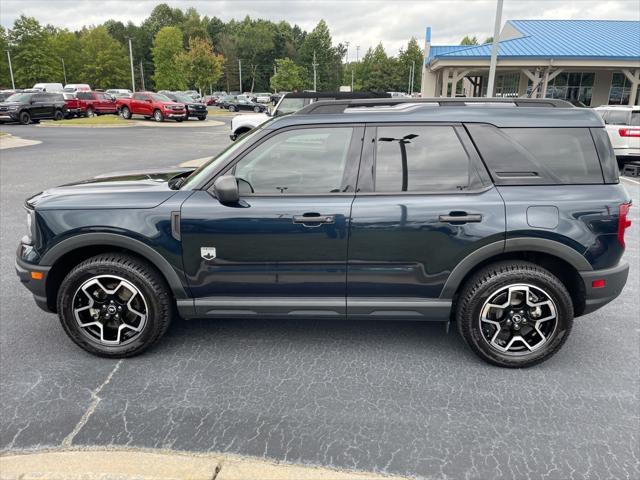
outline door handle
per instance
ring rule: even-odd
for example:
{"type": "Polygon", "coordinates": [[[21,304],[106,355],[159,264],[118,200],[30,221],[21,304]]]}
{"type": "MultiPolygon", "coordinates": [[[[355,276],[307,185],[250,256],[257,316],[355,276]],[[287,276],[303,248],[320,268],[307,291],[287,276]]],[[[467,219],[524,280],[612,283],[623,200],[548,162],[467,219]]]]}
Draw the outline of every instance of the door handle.
{"type": "Polygon", "coordinates": [[[472,223],[477,223],[482,221],[482,214],[469,214],[463,211],[453,211],[448,214],[444,215],[439,215],[439,221],[445,223],[457,224],[472,223]]]}
{"type": "Polygon", "coordinates": [[[323,224],[331,224],[335,223],[335,217],[332,215],[321,215],[317,213],[306,213],[302,215],[293,215],[293,223],[300,224],[307,226],[319,226],[323,224]]]}

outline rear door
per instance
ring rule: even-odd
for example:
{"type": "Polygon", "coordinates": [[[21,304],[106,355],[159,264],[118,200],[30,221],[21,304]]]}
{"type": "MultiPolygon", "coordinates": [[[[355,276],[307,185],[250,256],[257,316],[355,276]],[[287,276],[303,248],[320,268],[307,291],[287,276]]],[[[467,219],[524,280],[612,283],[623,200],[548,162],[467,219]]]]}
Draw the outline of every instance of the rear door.
{"type": "Polygon", "coordinates": [[[450,272],[468,255],[489,244],[499,250],[504,246],[505,230],[505,209],[503,201],[490,180],[462,126],[450,124],[414,124],[367,125],[357,192],[352,209],[349,245],[347,287],[347,310],[349,318],[446,319],[451,305],[451,293],[444,289],[450,272]]]}
{"type": "MultiPolygon", "coordinates": [[[[30,109],[32,118],[37,119],[48,118],[48,112],[50,109],[47,105],[47,93],[37,93],[32,96],[31,101],[31,107],[30,109]]],[[[50,116],[54,115],[52,112],[50,116]]]]}

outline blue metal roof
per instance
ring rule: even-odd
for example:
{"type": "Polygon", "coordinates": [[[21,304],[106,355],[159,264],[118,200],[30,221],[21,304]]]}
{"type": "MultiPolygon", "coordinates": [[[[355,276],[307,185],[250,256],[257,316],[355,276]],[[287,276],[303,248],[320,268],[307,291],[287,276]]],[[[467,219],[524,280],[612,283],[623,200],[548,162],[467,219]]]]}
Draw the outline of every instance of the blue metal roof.
{"type": "MultiPolygon", "coordinates": [[[[503,57],[581,58],[600,59],[640,59],[640,21],[573,20],[513,20],[506,22],[523,35],[517,38],[500,41],[498,56],[503,57]]],[[[440,46],[432,47],[427,63],[435,58],[475,58],[490,57],[492,44],[486,44],[478,46],[440,46]]]]}

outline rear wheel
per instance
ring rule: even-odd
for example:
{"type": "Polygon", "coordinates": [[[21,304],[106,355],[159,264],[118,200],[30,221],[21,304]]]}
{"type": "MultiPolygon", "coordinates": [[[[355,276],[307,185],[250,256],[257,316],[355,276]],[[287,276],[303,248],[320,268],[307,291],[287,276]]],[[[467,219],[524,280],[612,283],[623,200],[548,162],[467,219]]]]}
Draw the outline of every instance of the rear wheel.
{"type": "Polygon", "coordinates": [[[21,112],[19,116],[19,122],[23,125],[28,125],[30,122],[31,124],[31,117],[29,113],[30,112],[25,111],[23,112],[21,112]]]}
{"type": "Polygon", "coordinates": [[[98,255],[83,262],[73,269],[62,282],[58,297],[58,312],[64,330],[75,343],[90,353],[101,356],[115,358],[129,357],[140,353],[157,341],[167,331],[173,311],[173,305],[166,283],[159,273],[148,263],[136,257],[114,253],[98,255]]]}
{"type": "Polygon", "coordinates": [[[86,117],[93,117],[95,115],[95,111],[94,111],[93,107],[88,107],[86,111],[86,117]]]}
{"type": "Polygon", "coordinates": [[[235,106],[234,105],[230,105],[228,108],[229,111],[231,112],[235,112],[237,110],[235,106]]]}
{"type": "Polygon", "coordinates": [[[254,112],[259,113],[263,110],[259,107],[257,106],[253,108],[254,112]]]}
{"type": "Polygon", "coordinates": [[[497,263],[484,268],[467,281],[460,294],[456,310],[456,316],[459,331],[472,350],[485,361],[499,366],[517,368],[528,367],[546,360],[559,350],[569,335],[573,321],[573,306],[569,293],[559,279],[546,270],[528,262],[513,261],[497,263]]]}
{"type": "Polygon", "coordinates": [[[125,106],[121,109],[120,113],[123,119],[131,119],[132,115],[130,109],[126,106],[125,106]]]}
{"type": "Polygon", "coordinates": [[[54,120],[57,121],[63,120],[65,116],[63,112],[60,110],[56,110],[55,114],[54,115],[54,120]]]}
{"type": "Polygon", "coordinates": [[[153,117],[156,122],[162,122],[164,121],[164,117],[162,113],[159,109],[155,109],[153,113],[153,117]]]}

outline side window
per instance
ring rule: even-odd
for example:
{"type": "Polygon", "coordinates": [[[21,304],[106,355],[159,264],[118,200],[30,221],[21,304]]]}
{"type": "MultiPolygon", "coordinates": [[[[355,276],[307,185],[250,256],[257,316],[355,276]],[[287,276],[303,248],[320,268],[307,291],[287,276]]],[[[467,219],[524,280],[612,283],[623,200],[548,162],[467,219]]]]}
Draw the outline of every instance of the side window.
{"type": "Polygon", "coordinates": [[[505,185],[540,184],[546,185],[557,184],[592,184],[603,183],[603,174],[590,131],[586,128],[497,128],[491,125],[467,124],[466,126],[492,175],[496,184],[505,185]]]}
{"type": "Polygon", "coordinates": [[[629,125],[630,121],[630,110],[610,110],[605,121],[606,124],[615,125],[629,125]]]}
{"type": "Polygon", "coordinates": [[[632,126],[640,126],[640,111],[633,111],[631,115],[631,121],[629,125],[632,126]]]}
{"type": "Polygon", "coordinates": [[[286,131],[269,138],[241,159],[235,167],[235,175],[240,181],[241,191],[259,194],[328,194],[342,191],[342,182],[353,132],[352,127],[341,127],[339,128],[308,128],[286,131]]]}
{"type": "Polygon", "coordinates": [[[32,101],[36,103],[43,103],[46,99],[46,94],[39,93],[32,96],[32,101]]]}
{"type": "Polygon", "coordinates": [[[422,192],[426,193],[465,190],[475,185],[475,171],[465,150],[452,126],[445,126],[405,125],[407,126],[378,127],[376,136],[374,188],[376,192],[422,192]]]}
{"type": "Polygon", "coordinates": [[[144,94],[134,93],[132,97],[135,101],[136,100],[142,101],[147,100],[148,96],[144,94]]]}
{"type": "Polygon", "coordinates": [[[92,97],[90,92],[78,92],[77,94],[77,98],[81,100],[90,100],[92,97]]]}

